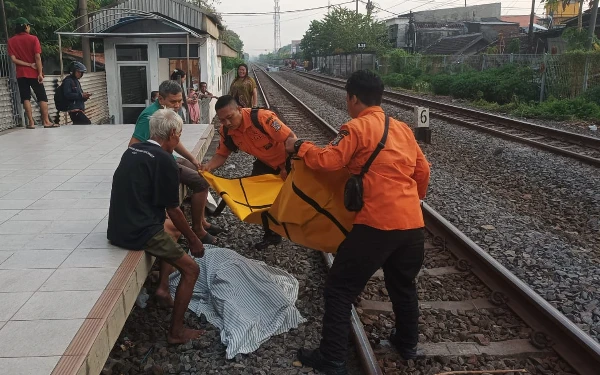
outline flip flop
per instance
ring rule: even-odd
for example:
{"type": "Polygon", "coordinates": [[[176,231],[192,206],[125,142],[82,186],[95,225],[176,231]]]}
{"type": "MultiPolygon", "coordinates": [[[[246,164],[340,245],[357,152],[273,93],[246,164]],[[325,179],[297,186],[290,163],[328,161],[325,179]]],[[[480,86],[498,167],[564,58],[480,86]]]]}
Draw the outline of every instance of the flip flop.
{"type": "Polygon", "coordinates": [[[58,124],[52,124],[54,125],[46,126],[44,126],[42,127],[46,129],[51,128],[58,128],[61,126],[58,124]]]}
{"type": "Polygon", "coordinates": [[[27,126],[26,129],[36,129],[36,127],[34,126],[27,126]]]}
{"type": "Polygon", "coordinates": [[[207,233],[204,237],[200,238],[200,241],[204,244],[218,245],[219,243],[219,239],[213,236],[209,233],[207,233]]]}
{"type": "Polygon", "coordinates": [[[226,230],[214,224],[211,224],[211,226],[205,229],[208,233],[214,236],[224,232],[226,230]]]}

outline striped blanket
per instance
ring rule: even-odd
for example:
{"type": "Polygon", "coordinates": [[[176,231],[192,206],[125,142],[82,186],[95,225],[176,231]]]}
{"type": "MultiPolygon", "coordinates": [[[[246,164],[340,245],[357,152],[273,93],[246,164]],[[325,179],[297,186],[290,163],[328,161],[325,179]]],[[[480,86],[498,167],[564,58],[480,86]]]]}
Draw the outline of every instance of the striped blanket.
{"type": "MultiPolygon", "coordinates": [[[[269,266],[264,263],[246,258],[231,250],[210,245],[205,245],[205,254],[203,258],[195,258],[200,268],[200,275],[196,283],[189,309],[198,315],[204,314],[209,322],[220,329],[222,343],[227,346],[226,358],[230,359],[239,353],[251,353],[272,336],[286,332],[306,321],[295,307],[298,291],[298,281],[290,274],[282,270],[269,266]]],[[[170,278],[171,295],[173,296],[181,276],[176,272],[170,278]]]]}

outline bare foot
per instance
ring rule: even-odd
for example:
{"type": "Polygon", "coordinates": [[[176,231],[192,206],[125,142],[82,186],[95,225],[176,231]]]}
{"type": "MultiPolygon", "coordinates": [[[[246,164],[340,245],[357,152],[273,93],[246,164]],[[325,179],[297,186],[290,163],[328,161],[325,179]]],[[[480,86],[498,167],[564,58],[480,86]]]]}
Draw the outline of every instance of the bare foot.
{"type": "Polygon", "coordinates": [[[171,332],[167,335],[167,342],[170,344],[183,344],[189,341],[195,340],[206,332],[203,330],[199,330],[184,328],[179,334],[175,334],[171,332]]]}
{"type": "Polygon", "coordinates": [[[170,293],[157,290],[155,293],[155,296],[157,300],[159,306],[168,308],[172,308],[174,305],[174,301],[170,293]]]}

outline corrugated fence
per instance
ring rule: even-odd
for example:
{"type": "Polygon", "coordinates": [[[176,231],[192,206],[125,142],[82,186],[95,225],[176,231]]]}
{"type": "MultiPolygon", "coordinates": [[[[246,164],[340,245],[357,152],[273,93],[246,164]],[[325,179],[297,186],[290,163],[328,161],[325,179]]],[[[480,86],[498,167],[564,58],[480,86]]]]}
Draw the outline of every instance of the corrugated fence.
{"type": "MultiPolygon", "coordinates": [[[[93,72],[84,74],[80,82],[83,90],[92,94],[90,98],[86,103],[86,114],[93,124],[103,124],[110,123],[107,95],[106,80],[106,72],[93,72]]],[[[47,75],[44,80],[44,84],[48,97],[48,102],[50,119],[55,122],[58,113],[54,103],[54,96],[55,88],[60,84],[59,80],[61,76],[53,75],[47,75]]],[[[65,112],[59,114],[60,124],[67,124],[71,123],[69,116],[65,112]]],[[[34,110],[34,117],[37,122],[41,123],[39,108],[36,104],[34,110]]]]}
{"type": "Polygon", "coordinates": [[[6,44],[0,44],[0,97],[4,99],[0,101],[0,131],[6,130],[14,127],[20,125],[19,107],[16,106],[19,105],[18,94],[16,84],[14,67],[12,65],[9,60],[6,44]],[[12,79],[8,78],[12,75],[12,79]],[[11,69],[13,70],[11,75],[11,69]]]}

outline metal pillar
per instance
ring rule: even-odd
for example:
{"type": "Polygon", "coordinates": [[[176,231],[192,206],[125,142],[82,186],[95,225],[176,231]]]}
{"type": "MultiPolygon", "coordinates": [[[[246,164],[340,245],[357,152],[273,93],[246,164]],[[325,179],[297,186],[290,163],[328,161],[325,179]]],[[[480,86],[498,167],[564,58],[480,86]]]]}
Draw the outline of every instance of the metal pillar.
{"type": "MultiPolygon", "coordinates": [[[[78,0],[79,13],[79,17],[78,22],[80,26],[83,33],[87,33],[89,28],[89,21],[87,15],[87,0],[78,0]]],[[[89,41],[89,37],[82,36],[81,38],[83,58],[83,63],[89,70],[91,66],[91,58],[89,41]]]]}
{"type": "Polygon", "coordinates": [[[599,0],[595,0],[593,5],[589,23],[589,31],[587,44],[587,48],[588,50],[592,48],[592,44],[593,38],[595,34],[595,30],[599,4],[599,0]]]}

